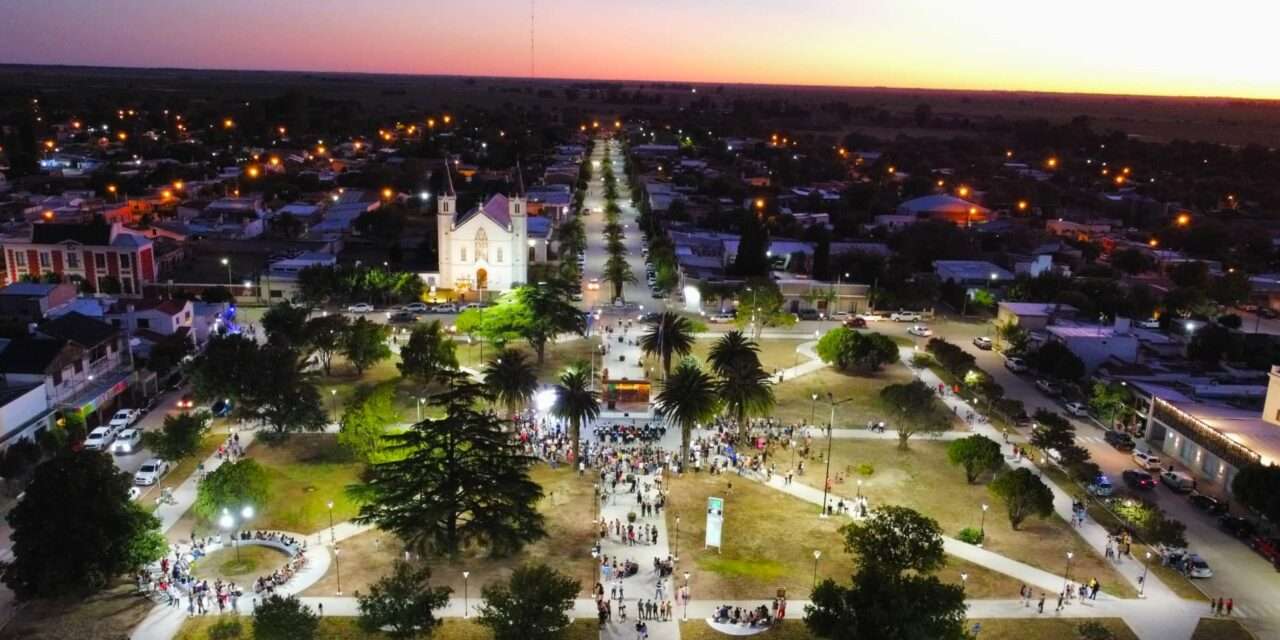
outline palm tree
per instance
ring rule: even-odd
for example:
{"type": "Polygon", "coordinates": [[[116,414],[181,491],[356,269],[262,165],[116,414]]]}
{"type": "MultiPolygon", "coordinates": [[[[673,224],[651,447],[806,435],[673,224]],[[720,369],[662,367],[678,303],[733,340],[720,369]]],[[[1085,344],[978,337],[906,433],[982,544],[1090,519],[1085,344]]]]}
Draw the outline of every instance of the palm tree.
{"type": "Polygon", "coordinates": [[[687,468],[691,439],[691,431],[694,425],[710,421],[717,413],[719,405],[715,382],[712,376],[702,370],[694,361],[686,359],[666,378],[654,404],[665,420],[680,426],[682,446],[680,457],[682,470],[687,468]]]}
{"type": "Polygon", "coordinates": [[[691,353],[694,341],[692,324],[687,318],[671,312],[662,312],[658,317],[648,321],[649,329],[640,339],[640,346],[647,355],[657,355],[661,357],[664,377],[670,373],[672,355],[683,357],[691,353]]]}
{"type": "Polygon", "coordinates": [[[605,263],[604,272],[605,278],[611,282],[615,299],[623,298],[623,288],[626,283],[633,283],[636,281],[629,264],[623,256],[619,254],[614,254],[609,257],[605,263]]]}
{"type": "Polygon", "coordinates": [[[757,343],[747,338],[739,331],[733,331],[720,338],[711,348],[708,359],[712,369],[718,378],[716,386],[720,398],[737,423],[740,435],[745,436],[747,432],[747,419],[749,415],[765,415],[773,408],[775,401],[769,374],[765,372],[759,360],[757,343]]]}
{"type": "Polygon", "coordinates": [[[572,458],[576,466],[580,452],[580,434],[582,425],[597,418],[601,412],[597,394],[591,387],[590,375],[583,366],[580,364],[567,370],[561,375],[559,383],[554,387],[556,396],[551,412],[554,416],[569,422],[572,458]]]}
{"type": "Polygon", "coordinates": [[[509,417],[513,415],[529,402],[537,388],[536,369],[523,352],[512,349],[504,349],[487,363],[483,371],[484,382],[492,399],[503,406],[507,411],[509,417]]]}

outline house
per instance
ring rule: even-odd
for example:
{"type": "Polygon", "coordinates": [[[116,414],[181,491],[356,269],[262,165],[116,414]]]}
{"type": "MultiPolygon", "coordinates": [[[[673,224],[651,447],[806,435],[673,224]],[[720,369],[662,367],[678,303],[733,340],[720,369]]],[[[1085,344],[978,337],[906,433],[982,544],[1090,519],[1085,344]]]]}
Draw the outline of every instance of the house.
{"type": "Polygon", "coordinates": [[[534,216],[543,216],[557,222],[565,219],[571,209],[573,196],[569,184],[555,184],[553,185],[545,185],[529,189],[527,195],[528,199],[529,215],[534,216]]]}
{"type": "Polygon", "coordinates": [[[836,312],[863,313],[869,309],[869,285],[849,282],[835,283],[805,278],[784,277],[776,279],[783,301],[783,309],[794,313],[812,308],[827,317],[836,312]]]}
{"type": "Polygon", "coordinates": [[[1062,318],[1074,318],[1079,311],[1070,305],[1051,303],[1011,302],[998,302],[995,324],[1000,325],[1012,324],[1028,331],[1042,330],[1054,323],[1055,319],[1062,318]]]}
{"type": "Polygon", "coordinates": [[[298,284],[299,274],[305,269],[311,267],[334,267],[337,262],[337,257],[331,253],[319,252],[305,252],[294,257],[276,261],[269,264],[267,272],[263,280],[269,301],[274,302],[297,299],[301,290],[298,284]]]}
{"type": "Polygon", "coordinates": [[[119,224],[86,223],[70,224],[47,223],[32,225],[29,239],[25,241],[6,240],[2,245],[10,282],[18,282],[24,275],[38,279],[48,274],[56,274],[66,280],[83,283],[93,291],[108,293],[116,291],[125,296],[140,296],[144,286],[156,282],[158,274],[151,240],[126,230],[119,224]]]}
{"type": "Polygon", "coordinates": [[[900,204],[897,211],[898,215],[947,221],[957,225],[966,227],[978,224],[983,224],[994,219],[993,212],[989,209],[963,199],[948,195],[938,194],[908,200],[900,204]]]}
{"type": "Polygon", "coordinates": [[[1103,325],[1059,324],[1047,326],[1044,330],[1050,339],[1061,343],[1082,361],[1088,374],[1092,372],[1104,362],[1112,359],[1124,362],[1137,362],[1139,354],[1140,338],[1131,328],[1129,318],[1117,318],[1114,324],[1110,326],[1103,325]]]}
{"type": "Polygon", "coordinates": [[[189,300],[147,298],[139,300],[117,302],[107,309],[104,319],[113,326],[132,332],[145,330],[164,336],[169,336],[184,332],[189,333],[192,327],[193,315],[193,303],[189,300]]]}
{"type": "Polygon", "coordinates": [[[67,303],[76,298],[77,293],[74,285],[67,283],[56,284],[19,282],[0,288],[0,319],[11,322],[30,323],[37,323],[45,319],[51,310],[67,303]]]}
{"type": "Polygon", "coordinates": [[[22,439],[34,440],[46,428],[53,425],[54,413],[50,408],[44,387],[39,384],[5,384],[0,387],[0,451],[22,439]]]}
{"type": "Polygon", "coordinates": [[[1012,273],[989,262],[972,260],[939,260],[933,262],[935,273],[941,282],[952,281],[963,286],[989,286],[1011,281],[1014,277],[1012,273]]]}

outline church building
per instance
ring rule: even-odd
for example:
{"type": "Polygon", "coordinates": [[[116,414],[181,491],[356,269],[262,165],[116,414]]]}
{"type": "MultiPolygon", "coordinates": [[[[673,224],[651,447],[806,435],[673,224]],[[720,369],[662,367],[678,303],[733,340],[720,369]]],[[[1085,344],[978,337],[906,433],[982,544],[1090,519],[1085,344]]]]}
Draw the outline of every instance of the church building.
{"type": "Polygon", "coordinates": [[[536,259],[536,241],[530,241],[527,202],[522,176],[517,166],[514,192],[509,195],[495,194],[465,213],[457,212],[457,198],[447,164],[445,170],[446,188],[437,205],[437,221],[439,268],[437,286],[451,290],[461,298],[472,292],[484,293],[506,291],[527,282],[529,265],[536,259]]]}

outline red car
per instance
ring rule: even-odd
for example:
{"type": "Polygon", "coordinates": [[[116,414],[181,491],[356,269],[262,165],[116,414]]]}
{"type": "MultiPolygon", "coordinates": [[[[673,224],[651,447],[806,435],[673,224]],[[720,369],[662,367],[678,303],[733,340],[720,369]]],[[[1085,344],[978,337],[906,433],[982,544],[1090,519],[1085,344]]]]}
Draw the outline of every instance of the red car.
{"type": "Polygon", "coordinates": [[[866,328],[867,324],[866,320],[863,318],[854,316],[844,321],[843,325],[847,328],[855,329],[862,328],[866,328]]]}
{"type": "Polygon", "coordinates": [[[1261,535],[1257,535],[1250,541],[1250,547],[1256,551],[1269,561],[1280,571],[1280,537],[1268,537],[1261,535]]]}

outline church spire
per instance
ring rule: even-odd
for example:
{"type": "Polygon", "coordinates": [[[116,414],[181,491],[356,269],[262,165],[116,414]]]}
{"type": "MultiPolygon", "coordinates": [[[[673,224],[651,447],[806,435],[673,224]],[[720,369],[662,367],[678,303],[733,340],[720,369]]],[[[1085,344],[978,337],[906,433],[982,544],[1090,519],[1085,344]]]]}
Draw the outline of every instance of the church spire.
{"type": "Polygon", "coordinates": [[[456,195],[452,180],[448,157],[444,161],[445,191],[445,195],[451,197],[455,197],[456,195]]]}
{"type": "Polygon", "coordinates": [[[515,169],[514,182],[514,197],[524,198],[526,194],[522,171],[519,160],[517,160],[515,169]]]}

